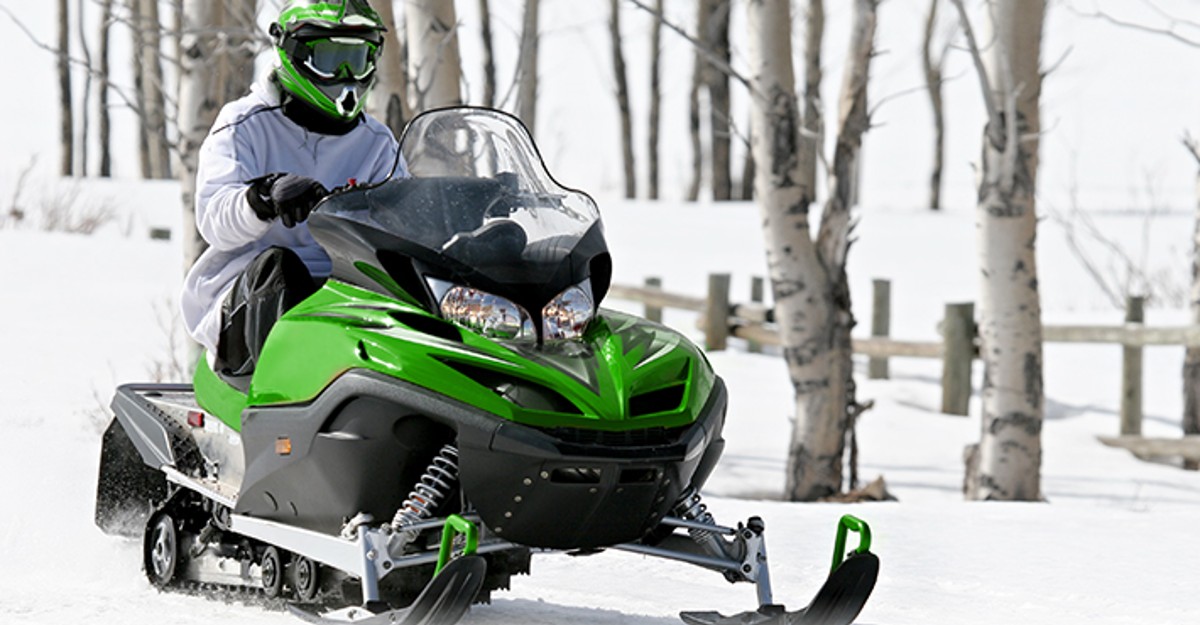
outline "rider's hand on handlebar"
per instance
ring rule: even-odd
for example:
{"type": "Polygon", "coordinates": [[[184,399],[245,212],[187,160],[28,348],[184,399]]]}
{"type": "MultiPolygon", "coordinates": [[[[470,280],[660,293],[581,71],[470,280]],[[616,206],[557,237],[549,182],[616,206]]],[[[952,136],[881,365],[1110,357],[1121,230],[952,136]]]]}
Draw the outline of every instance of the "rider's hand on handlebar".
{"type": "Polygon", "coordinates": [[[316,204],[329,193],[321,183],[309,177],[291,174],[275,173],[251,181],[247,194],[248,201],[257,216],[265,222],[279,217],[285,227],[292,228],[298,223],[305,221],[316,204]]]}

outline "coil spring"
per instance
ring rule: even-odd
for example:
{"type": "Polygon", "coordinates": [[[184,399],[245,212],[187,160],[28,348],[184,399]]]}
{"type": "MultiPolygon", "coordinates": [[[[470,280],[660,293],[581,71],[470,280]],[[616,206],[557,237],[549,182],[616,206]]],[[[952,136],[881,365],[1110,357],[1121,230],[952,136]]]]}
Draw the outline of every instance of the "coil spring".
{"type": "MultiPolygon", "coordinates": [[[[397,512],[392,523],[393,530],[398,531],[432,517],[435,511],[450,493],[458,480],[458,449],[452,445],[444,445],[433,459],[397,512]]],[[[406,532],[407,541],[415,539],[417,532],[406,532]]]]}
{"type": "MultiPolygon", "coordinates": [[[[704,504],[700,495],[694,487],[689,487],[680,498],[676,506],[677,515],[685,519],[715,526],[715,521],[712,514],[708,512],[706,504],[704,504]]],[[[715,535],[709,531],[694,529],[688,529],[689,534],[694,541],[702,545],[709,543],[715,535]]]]}

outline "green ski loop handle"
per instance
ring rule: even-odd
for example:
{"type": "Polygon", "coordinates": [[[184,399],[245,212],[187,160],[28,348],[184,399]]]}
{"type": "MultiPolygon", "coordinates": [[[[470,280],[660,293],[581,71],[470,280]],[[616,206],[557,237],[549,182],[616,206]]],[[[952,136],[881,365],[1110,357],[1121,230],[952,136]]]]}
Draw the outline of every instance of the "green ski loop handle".
{"type": "Polygon", "coordinates": [[[453,551],[453,540],[456,534],[461,534],[467,539],[461,555],[472,555],[477,552],[478,544],[478,530],[472,522],[458,515],[449,515],[443,527],[441,543],[435,572],[435,576],[442,570],[449,561],[453,551]]]}
{"type": "Polygon", "coordinates": [[[846,557],[845,546],[848,531],[853,531],[859,534],[859,544],[854,553],[863,554],[869,551],[871,543],[871,531],[869,526],[866,522],[851,515],[845,515],[840,518],[836,538],[831,573],[837,570],[846,557]]]}

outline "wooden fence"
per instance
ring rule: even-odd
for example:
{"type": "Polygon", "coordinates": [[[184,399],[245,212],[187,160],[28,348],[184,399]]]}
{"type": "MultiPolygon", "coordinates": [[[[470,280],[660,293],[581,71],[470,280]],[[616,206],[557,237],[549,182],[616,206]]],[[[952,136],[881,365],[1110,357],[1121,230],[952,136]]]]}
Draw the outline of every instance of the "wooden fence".
{"type": "MultiPolygon", "coordinates": [[[[1200,437],[1187,437],[1183,439],[1146,439],[1141,437],[1142,411],[1142,353],[1146,346],[1200,346],[1200,326],[1150,327],[1143,325],[1144,300],[1138,296],[1128,300],[1125,324],[1109,326],[1087,325],[1043,325],[1043,340],[1047,343],[1120,344],[1123,348],[1123,369],[1120,400],[1120,437],[1102,438],[1105,444],[1127,448],[1140,456],[1164,450],[1160,455],[1179,455],[1200,461],[1200,437]]],[[[892,357],[934,358],[943,360],[942,387],[942,412],[955,415],[966,415],[971,393],[971,369],[978,352],[973,303],[946,303],[941,329],[942,341],[907,341],[890,338],[890,282],[876,279],[873,284],[872,337],[852,340],[853,352],[869,356],[868,375],[871,379],[885,379],[889,376],[888,359],[892,357]]],[[[752,350],[782,342],[774,325],[774,311],[762,303],[763,279],[754,278],[750,303],[732,303],[730,292],[731,277],[727,274],[711,274],[708,279],[708,293],[704,298],[664,292],[660,278],[648,278],[643,286],[611,285],[609,297],[643,303],[647,319],[661,320],[664,307],[700,313],[699,328],[704,332],[706,350],[715,351],[724,350],[730,336],[747,340],[752,350]]]]}

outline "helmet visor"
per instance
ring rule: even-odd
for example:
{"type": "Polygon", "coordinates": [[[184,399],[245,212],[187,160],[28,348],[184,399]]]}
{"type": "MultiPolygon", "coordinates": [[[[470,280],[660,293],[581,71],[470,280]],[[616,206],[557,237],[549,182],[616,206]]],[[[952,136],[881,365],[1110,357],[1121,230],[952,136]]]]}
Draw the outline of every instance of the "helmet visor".
{"type": "Polygon", "coordinates": [[[349,37],[336,37],[332,38],[309,40],[302,48],[307,50],[302,62],[308,70],[321,79],[331,80],[347,74],[355,80],[362,80],[368,77],[375,68],[375,58],[377,47],[374,43],[361,39],[349,37]]]}

